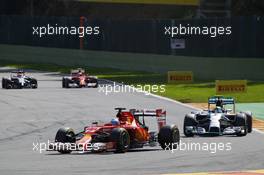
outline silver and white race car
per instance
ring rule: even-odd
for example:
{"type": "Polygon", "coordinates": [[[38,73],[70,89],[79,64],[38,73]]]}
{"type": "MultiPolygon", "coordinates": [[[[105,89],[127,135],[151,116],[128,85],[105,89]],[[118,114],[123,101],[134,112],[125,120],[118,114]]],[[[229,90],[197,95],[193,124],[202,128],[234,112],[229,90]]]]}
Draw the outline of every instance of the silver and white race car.
{"type": "Polygon", "coordinates": [[[2,88],[5,89],[14,89],[31,88],[36,89],[38,86],[37,80],[36,79],[32,77],[26,76],[24,71],[20,70],[19,71],[15,71],[11,72],[11,73],[10,77],[6,78],[2,78],[2,88]]]}
{"type": "Polygon", "coordinates": [[[186,115],[184,120],[184,124],[183,129],[186,137],[191,137],[196,135],[218,136],[223,135],[229,135],[246,136],[247,134],[252,132],[252,114],[250,111],[244,112],[235,112],[235,101],[232,97],[215,96],[208,99],[208,110],[196,111],[186,115]],[[224,106],[227,105],[232,105],[234,109],[225,109],[224,106]],[[211,105],[215,105],[215,109],[211,110],[211,105]]]}

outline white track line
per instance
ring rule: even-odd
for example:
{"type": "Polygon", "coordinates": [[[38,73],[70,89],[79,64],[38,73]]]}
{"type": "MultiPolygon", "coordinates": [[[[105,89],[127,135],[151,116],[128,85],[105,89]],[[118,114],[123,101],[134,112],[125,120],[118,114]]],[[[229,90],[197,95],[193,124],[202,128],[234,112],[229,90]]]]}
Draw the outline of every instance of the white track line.
{"type": "Polygon", "coordinates": [[[185,107],[196,110],[202,110],[200,109],[187,104],[185,104],[176,100],[175,100],[165,97],[150,93],[149,96],[150,96],[160,99],[167,101],[172,102],[185,107]]]}
{"type": "Polygon", "coordinates": [[[255,128],[253,128],[254,131],[260,134],[264,134],[264,132],[255,128]]]}

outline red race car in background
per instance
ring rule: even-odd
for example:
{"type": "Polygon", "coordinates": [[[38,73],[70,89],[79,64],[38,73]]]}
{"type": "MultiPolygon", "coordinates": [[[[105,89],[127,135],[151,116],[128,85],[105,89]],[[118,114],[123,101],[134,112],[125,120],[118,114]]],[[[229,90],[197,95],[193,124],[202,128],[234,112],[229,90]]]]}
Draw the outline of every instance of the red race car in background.
{"type": "Polygon", "coordinates": [[[81,68],[77,68],[79,69],[71,70],[71,74],[70,76],[66,76],[62,78],[62,86],[63,88],[78,87],[78,88],[85,87],[92,87],[97,88],[98,86],[98,81],[96,77],[94,76],[90,76],[86,74],[85,75],[85,70],[81,68]]]}
{"type": "Polygon", "coordinates": [[[55,142],[49,144],[48,151],[57,151],[61,153],[71,153],[72,151],[87,152],[95,152],[112,151],[118,153],[123,153],[131,149],[138,148],[142,148],[145,146],[156,146],[158,142],[160,146],[164,149],[171,149],[177,147],[180,139],[180,136],[178,128],[176,125],[166,125],[166,112],[161,109],[151,110],[138,110],[132,109],[126,112],[125,108],[116,108],[117,112],[116,118],[112,119],[110,123],[100,124],[98,122],[94,122],[91,126],[86,126],[82,132],[75,134],[72,128],[62,128],[58,130],[55,138],[55,142]],[[146,118],[154,118],[157,123],[157,127],[158,131],[150,131],[149,128],[145,123],[146,118]]]}

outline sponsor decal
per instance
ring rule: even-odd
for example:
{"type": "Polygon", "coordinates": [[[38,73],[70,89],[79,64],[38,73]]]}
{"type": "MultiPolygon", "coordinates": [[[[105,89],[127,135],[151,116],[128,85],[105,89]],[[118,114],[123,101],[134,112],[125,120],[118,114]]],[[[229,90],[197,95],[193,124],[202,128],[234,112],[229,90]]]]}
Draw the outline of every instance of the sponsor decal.
{"type": "Polygon", "coordinates": [[[216,80],[215,84],[216,90],[216,94],[229,93],[243,93],[247,92],[247,80],[216,80]]]}
{"type": "Polygon", "coordinates": [[[189,71],[169,71],[168,74],[168,83],[189,83],[193,82],[193,72],[189,71]]]}

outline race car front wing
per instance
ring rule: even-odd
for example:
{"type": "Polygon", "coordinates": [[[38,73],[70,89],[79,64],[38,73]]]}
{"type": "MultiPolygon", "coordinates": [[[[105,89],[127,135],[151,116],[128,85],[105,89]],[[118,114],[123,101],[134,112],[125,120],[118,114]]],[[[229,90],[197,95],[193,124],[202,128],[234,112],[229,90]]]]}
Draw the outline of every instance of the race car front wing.
{"type": "Polygon", "coordinates": [[[225,128],[222,132],[220,128],[214,128],[216,127],[210,128],[209,128],[207,132],[206,129],[202,127],[188,126],[185,128],[186,132],[195,134],[196,135],[234,135],[240,133],[244,133],[245,131],[245,129],[239,126],[233,126],[229,127],[225,128]]]}

